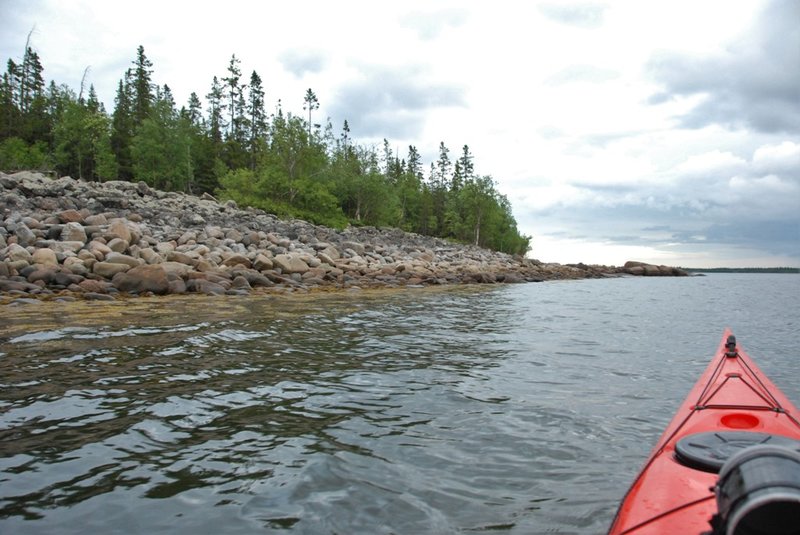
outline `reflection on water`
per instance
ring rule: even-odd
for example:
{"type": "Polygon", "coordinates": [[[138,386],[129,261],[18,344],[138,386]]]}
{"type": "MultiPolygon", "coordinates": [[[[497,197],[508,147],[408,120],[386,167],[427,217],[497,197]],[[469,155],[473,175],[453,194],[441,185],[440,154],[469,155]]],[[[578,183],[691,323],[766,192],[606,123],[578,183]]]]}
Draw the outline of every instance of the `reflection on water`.
{"type": "MultiPolygon", "coordinates": [[[[142,299],[127,302],[50,304],[2,309],[0,319],[0,531],[11,533],[159,532],[244,533],[285,530],[300,533],[443,533],[497,530],[523,533],[549,531],[594,533],[604,531],[630,478],[718,341],[723,327],[704,325],[680,310],[686,301],[674,299],[684,284],[704,285],[709,281],[683,279],[651,284],[643,296],[641,281],[591,281],[492,288],[453,288],[285,297],[142,299]],[[652,351],[678,328],[683,334],[668,355],[652,351]],[[665,374],[664,362],[683,370],[665,374]]],[[[783,323],[774,330],[789,335],[783,323]]],[[[780,375],[781,361],[771,363],[780,375]]]]}

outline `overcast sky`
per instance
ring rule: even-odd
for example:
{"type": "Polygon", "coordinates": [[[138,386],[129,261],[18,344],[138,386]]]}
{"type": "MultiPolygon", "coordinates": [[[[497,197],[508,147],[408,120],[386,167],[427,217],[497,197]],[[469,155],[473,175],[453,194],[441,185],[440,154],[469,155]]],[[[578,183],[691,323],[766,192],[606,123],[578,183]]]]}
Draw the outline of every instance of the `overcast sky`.
{"type": "Polygon", "coordinates": [[[800,266],[800,1],[665,0],[441,2],[406,0],[402,2],[353,1],[257,2],[38,0],[0,0],[0,56],[20,61],[28,31],[45,68],[45,77],[78,89],[84,68],[110,113],[116,87],[141,44],[154,66],[154,83],[169,85],[181,105],[192,91],[204,97],[214,75],[223,77],[232,53],[240,59],[245,79],[255,69],[264,82],[270,112],[280,98],[285,110],[301,113],[305,90],[312,87],[321,102],[315,123],[329,117],[338,132],[345,118],[361,143],[380,145],[385,137],[403,158],[412,143],[430,163],[443,140],[455,159],[465,143],[470,147],[478,174],[491,174],[510,201],[522,232],[533,236],[532,257],[548,262],[621,264],[630,259],[685,266],[800,266]]]}

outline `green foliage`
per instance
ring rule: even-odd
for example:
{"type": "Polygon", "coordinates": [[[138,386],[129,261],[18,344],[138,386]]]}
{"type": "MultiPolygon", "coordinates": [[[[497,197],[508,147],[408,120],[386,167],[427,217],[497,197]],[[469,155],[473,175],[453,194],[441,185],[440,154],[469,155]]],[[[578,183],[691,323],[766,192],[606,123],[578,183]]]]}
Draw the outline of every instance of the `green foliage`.
{"type": "Polygon", "coordinates": [[[190,125],[187,120],[178,116],[170,99],[161,97],[153,106],[148,117],[144,119],[132,141],[131,150],[135,175],[139,179],[156,188],[168,190],[186,190],[193,179],[191,152],[190,125]]]}
{"type": "Polygon", "coordinates": [[[304,179],[295,180],[291,186],[294,191],[294,203],[287,202],[290,185],[284,174],[269,168],[263,168],[258,172],[243,168],[230,171],[220,178],[220,188],[217,193],[220,198],[233,200],[241,205],[252,206],[283,217],[306,219],[314,223],[341,229],[346,226],[347,220],[342,213],[336,198],[325,187],[322,183],[304,179]]]}
{"type": "Polygon", "coordinates": [[[186,105],[178,110],[169,87],[152,83],[153,66],[141,45],[119,83],[111,116],[107,113],[91,86],[87,98],[77,97],[70,88],[51,82],[45,91],[43,68],[35,51],[28,46],[21,65],[10,60],[0,82],[0,168],[5,170],[28,169],[51,170],[90,180],[141,180],[158,189],[210,193],[284,217],[297,217],[334,228],[356,225],[389,226],[523,255],[530,245],[530,238],[519,233],[507,198],[498,192],[493,178],[474,173],[474,157],[466,144],[458,158],[451,161],[450,151],[442,141],[426,180],[419,151],[410,145],[405,159],[395,154],[386,138],[379,150],[354,143],[347,120],[337,138],[329,119],[324,128],[311,122],[320,105],[318,97],[310,87],[304,94],[302,114],[284,113],[280,99],[272,115],[265,112],[265,90],[260,76],[253,70],[248,83],[243,83],[239,59],[233,54],[223,77],[214,76],[207,95],[205,112],[197,93],[192,93],[186,105]]]}
{"type": "Polygon", "coordinates": [[[94,110],[82,101],[76,100],[71,91],[63,91],[61,111],[54,121],[53,138],[56,167],[60,174],[75,176],[82,179],[95,180],[116,178],[117,164],[111,148],[110,140],[111,126],[109,117],[100,109],[94,110]]]}
{"type": "Polygon", "coordinates": [[[0,169],[7,171],[13,171],[26,169],[39,170],[46,170],[50,168],[50,164],[47,152],[47,145],[43,142],[37,142],[32,145],[28,145],[25,141],[17,137],[11,137],[0,142],[0,169]]]}

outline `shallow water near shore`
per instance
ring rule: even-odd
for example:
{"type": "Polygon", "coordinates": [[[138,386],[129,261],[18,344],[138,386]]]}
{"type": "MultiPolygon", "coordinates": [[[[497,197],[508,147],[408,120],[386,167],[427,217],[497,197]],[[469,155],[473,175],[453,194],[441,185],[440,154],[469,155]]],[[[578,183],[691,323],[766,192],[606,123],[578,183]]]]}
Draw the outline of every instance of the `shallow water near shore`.
{"type": "Polygon", "coordinates": [[[117,302],[44,303],[0,309],[0,533],[462,533],[494,531],[517,533],[603,533],[621,497],[663,428],[715,350],[725,327],[731,327],[744,348],[797,405],[800,401],[797,334],[800,321],[800,276],[794,275],[713,274],[708,277],[592,280],[484,287],[479,286],[279,296],[143,298],[117,302]]]}

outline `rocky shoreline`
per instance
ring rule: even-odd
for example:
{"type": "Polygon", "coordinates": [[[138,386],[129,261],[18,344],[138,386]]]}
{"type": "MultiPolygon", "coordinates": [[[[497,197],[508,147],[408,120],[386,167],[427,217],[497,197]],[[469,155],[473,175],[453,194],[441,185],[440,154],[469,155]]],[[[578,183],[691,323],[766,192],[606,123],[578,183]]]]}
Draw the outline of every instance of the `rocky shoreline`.
{"type": "Polygon", "coordinates": [[[680,269],[630,262],[623,267],[549,264],[389,228],[353,227],[338,231],[299,220],[283,221],[258,209],[239,209],[233,201],[221,203],[209,195],[198,197],[181,193],[157,191],[144,184],[118,181],[95,183],[65,177],[53,179],[38,173],[0,174],[0,303],[22,303],[36,300],[115,299],[129,295],[157,295],[194,293],[214,295],[245,295],[256,292],[415,286],[439,284],[507,283],[620,276],[687,275],[680,269]]]}

